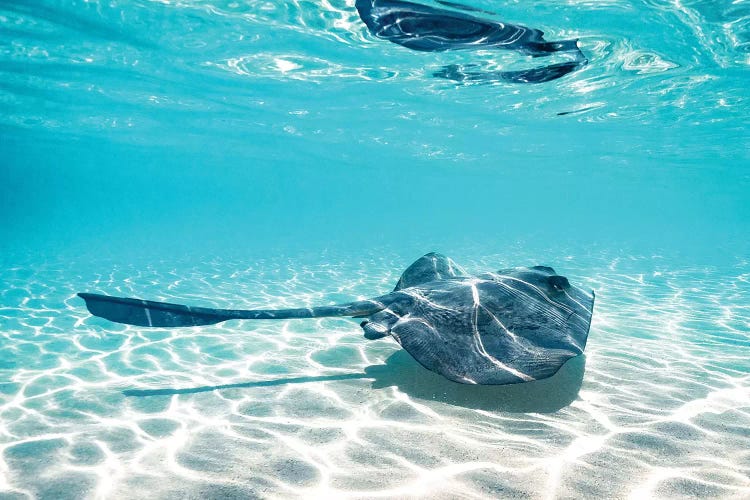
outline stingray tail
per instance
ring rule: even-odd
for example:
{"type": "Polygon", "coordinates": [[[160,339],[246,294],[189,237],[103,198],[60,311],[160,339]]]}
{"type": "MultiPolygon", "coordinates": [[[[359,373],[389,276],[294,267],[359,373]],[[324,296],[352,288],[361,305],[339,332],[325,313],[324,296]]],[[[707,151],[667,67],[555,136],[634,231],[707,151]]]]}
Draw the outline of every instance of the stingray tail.
{"type": "Polygon", "coordinates": [[[383,297],[330,306],[273,310],[239,310],[196,307],[170,303],[86,293],[78,293],[79,297],[83,298],[89,311],[94,315],[114,322],[145,327],[178,327],[208,325],[234,319],[282,319],[328,317],[357,317],[366,316],[381,310],[386,306],[379,300],[383,297]]]}

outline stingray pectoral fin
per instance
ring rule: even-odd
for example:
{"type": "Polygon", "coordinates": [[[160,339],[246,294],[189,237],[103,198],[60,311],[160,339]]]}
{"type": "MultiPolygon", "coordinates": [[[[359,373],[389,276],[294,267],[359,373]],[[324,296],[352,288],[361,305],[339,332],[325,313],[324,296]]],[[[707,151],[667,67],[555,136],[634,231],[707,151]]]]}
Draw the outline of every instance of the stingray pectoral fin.
{"type": "Polygon", "coordinates": [[[422,319],[406,317],[393,326],[391,334],[398,343],[420,364],[425,368],[439,374],[452,381],[465,384],[477,384],[476,380],[467,375],[472,358],[462,359],[462,351],[457,349],[450,336],[444,336],[431,325],[422,319]]]}
{"type": "Polygon", "coordinates": [[[412,319],[395,325],[391,334],[408,353],[422,366],[455,382],[464,384],[497,385],[513,384],[533,381],[535,378],[513,366],[495,358],[483,349],[478,349],[472,337],[446,330],[442,331],[423,319],[412,319]]]}
{"type": "Polygon", "coordinates": [[[219,309],[201,308],[193,308],[184,305],[128,298],[86,293],[80,293],[77,295],[85,300],[87,308],[94,315],[115,322],[138,326],[159,327],[177,327],[207,325],[221,322],[234,318],[231,311],[224,311],[219,309]]]}

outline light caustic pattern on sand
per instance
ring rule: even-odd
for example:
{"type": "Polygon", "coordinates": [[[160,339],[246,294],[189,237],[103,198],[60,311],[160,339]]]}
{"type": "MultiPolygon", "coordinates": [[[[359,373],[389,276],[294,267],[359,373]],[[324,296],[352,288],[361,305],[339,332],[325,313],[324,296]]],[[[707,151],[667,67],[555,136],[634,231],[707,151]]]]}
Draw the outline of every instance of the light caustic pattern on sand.
{"type": "MultiPolygon", "coordinates": [[[[723,269],[671,269],[666,259],[601,256],[582,262],[573,259],[552,263],[582,286],[596,289],[598,298],[585,362],[568,363],[554,379],[523,386],[471,387],[451,383],[421,368],[391,340],[365,341],[356,322],[345,319],[238,322],[172,330],[129,327],[90,317],[75,292],[84,290],[217,307],[288,307],[341,302],[388,291],[411,256],[383,257],[346,263],[338,258],[327,264],[278,259],[252,262],[216,261],[210,263],[121,267],[105,263],[77,267],[62,263],[4,265],[0,315],[0,494],[3,498],[160,497],[363,497],[419,495],[471,498],[491,496],[550,497],[707,496],[748,497],[750,490],[750,263],[723,269]]],[[[469,261],[476,271],[536,262],[528,254],[469,261]]]]}

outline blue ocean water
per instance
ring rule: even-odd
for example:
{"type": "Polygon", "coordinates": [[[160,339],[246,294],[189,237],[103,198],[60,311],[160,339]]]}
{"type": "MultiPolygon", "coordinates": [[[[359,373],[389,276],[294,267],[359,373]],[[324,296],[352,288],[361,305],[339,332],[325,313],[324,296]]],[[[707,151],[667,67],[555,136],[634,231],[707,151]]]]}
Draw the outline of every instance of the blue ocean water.
{"type": "Polygon", "coordinates": [[[299,2],[182,0],[94,1],[0,1],[0,498],[497,497],[746,497],[750,495],[750,178],[750,5],[741,1],[636,1],[500,2],[465,0],[501,20],[541,29],[548,41],[577,38],[589,64],[557,80],[539,84],[454,82],[432,76],[441,66],[481,63],[510,70],[534,65],[528,56],[510,51],[417,52],[370,35],[351,1],[299,2]],[[312,306],[377,295],[392,289],[404,267],[429,250],[445,253],[472,271],[545,263],[598,296],[585,358],[569,363],[554,379],[509,387],[465,387],[448,382],[420,367],[391,340],[365,341],[355,320],[330,318],[304,321],[242,322],[170,330],[124,326],[90,316],[76,293],[84,291],[231,308],[312,306]]]}

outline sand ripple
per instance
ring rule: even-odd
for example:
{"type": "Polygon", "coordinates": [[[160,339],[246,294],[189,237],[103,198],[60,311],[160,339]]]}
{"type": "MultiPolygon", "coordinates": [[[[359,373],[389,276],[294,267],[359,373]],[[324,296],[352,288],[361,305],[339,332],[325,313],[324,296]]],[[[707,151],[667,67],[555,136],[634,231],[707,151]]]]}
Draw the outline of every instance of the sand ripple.
{"type": "MultiPolygon", "coordinates": [[[[660,257],[601,256],[559,262],[558,271],[597,291],[597,303],[586,358],[573,360],[553,379],[512,387],[469,387],[456,385],[422,369],[392,341],[364,341],[355,321],[339,319],[245,322],[174,330],[127,327],[90,317],[75,292],[85,290],[222,307],[293,306],[329,303],[381,293],[391,287],[411,255],[324,262],[277,258],[252,263],[221,260],[200,264],[161,263],[144,266],[97,263],[5,266],[1,272],[0,321],[0,493],[3,498],[162,497],[198,498],[297,497],[382,497],[425,496],[441,498],[518,497],[746,497],[750,495],[750,293],[748,263],[727,269],[673,268],[660,257]]],[[[472,269],[525,263],[529,255],[511,263],[498,256],[467,262],[472,269]]]]}

